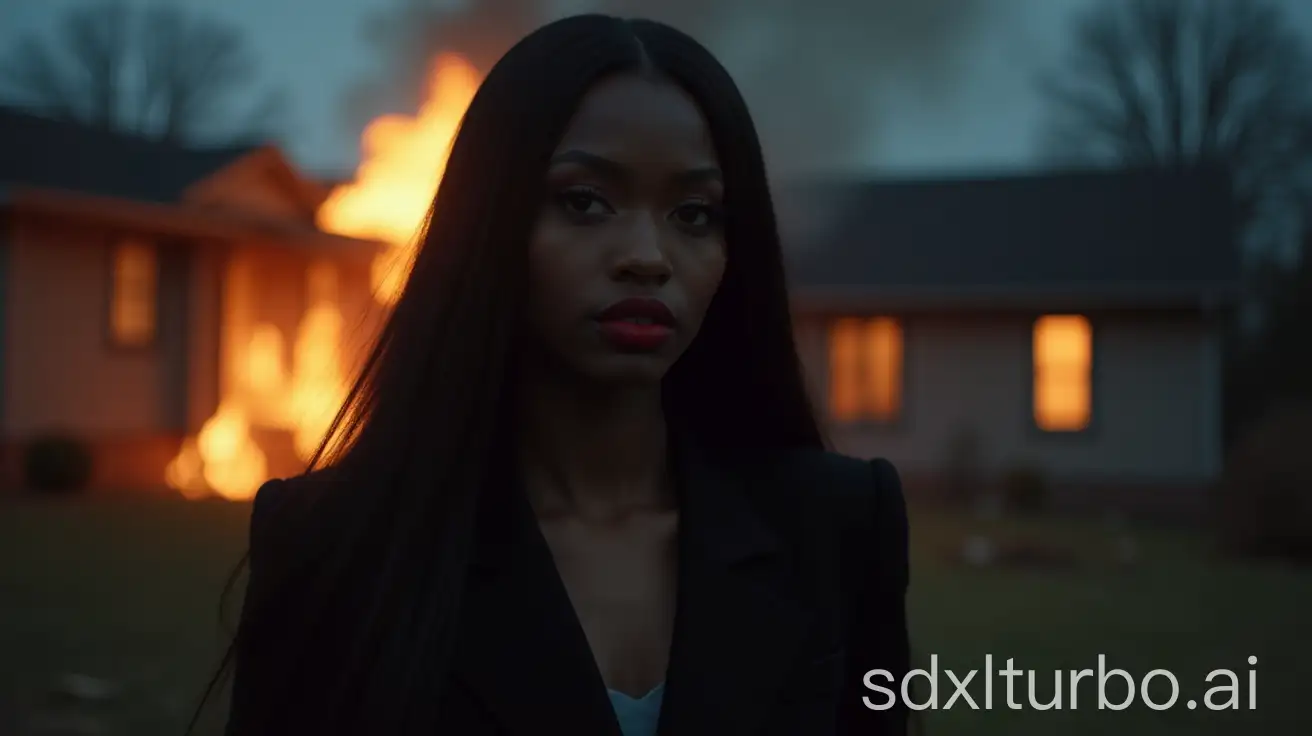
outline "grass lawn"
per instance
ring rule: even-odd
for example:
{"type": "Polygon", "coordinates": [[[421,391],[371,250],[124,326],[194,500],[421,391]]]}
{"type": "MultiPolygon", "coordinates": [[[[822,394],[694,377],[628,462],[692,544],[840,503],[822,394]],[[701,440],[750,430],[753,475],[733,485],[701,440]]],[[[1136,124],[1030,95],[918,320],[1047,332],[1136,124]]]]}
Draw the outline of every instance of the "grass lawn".
{"type": "MultiPolygon", "coordinates": [[[[1117,532],[1099,523],[1066,521],[985,522],[914,511],[913,593],[909,605],[915,646],[927,665],[931,652],[939,657],[939,711],[926,714],[927,734],[1081,735],[1307,733],[1312,722],[1301,691],[1312,683],[1312,571],[1213,559],[1200,539],[1165,531],[1131,530],[1139,548],[1138,561],[1127,568],[1114,563],[1117,532]],[[1017,710],[1007,709],[1005,679],[995,675],[993,710],[971,711],[962,700],[941,711],[955,687],[942,670],[983,669],[985,654],[993,654],[995,671],[1011,656],[1017,669],[1035,671],[1039,703],[1052,699],[1054,670],[1097,669],[1099,653],[1140,680],[1150,669],[1170,669],[1181,683],[1178,704],[1167,712],[1152,711],[1138,700],[1127,711],[1097,711],[1097,676],[1080,681],[1078,708],[1070,710],[1068,679],[1062,710],[1037,711],[1030,706],[1025,678],[1016,679],[1017,710]],[[1033,539],[1076,556],[1074,566],[976,569],[957,564],[948,554],[964,537],[984,530],[1004,539],[1033,539]],[[1240,677],[1243,710],[1223,712],[1183,707],[1207,692],[1206,673],[1219,667],[1234,670],[1240,677]],[[1257,710],[1248,710],[1248,670],[1257,670],[1257,710]]],[[[244,548],[248,505],[151,499],[0,503],[0,733],[22,734],[28,713],[52,709],[50,691],[64,674],[78,673],[107,679],[122,692],[91,715],[109,734],[179,734],[189,708],[211,670],[219,650],[218,592],[244,548]]],[[[983,707],[983,672],[968,688],[983,707]]],[[[1163,680],[1148,691],[1159,701],[1170,694],[1163,680]]],[[[1115,681],[1107,691],[1114,701],[1124,696],[1123,686],[1115,681]]]]}

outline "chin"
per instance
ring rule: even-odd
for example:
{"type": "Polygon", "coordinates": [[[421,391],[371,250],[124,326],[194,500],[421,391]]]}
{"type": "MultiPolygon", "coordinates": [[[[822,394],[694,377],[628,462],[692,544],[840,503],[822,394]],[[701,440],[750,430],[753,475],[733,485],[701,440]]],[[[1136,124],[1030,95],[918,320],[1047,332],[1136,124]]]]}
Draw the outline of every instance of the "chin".
{"type": "Polygon", "coordinates": [[[647,384],[658,385],[670,369],[672,362],[669,357],[661,354],[626,354],[618,353],[600,357],[586,366],[583,372],[592,379],[601,382],[620,384],[647,384]]]}

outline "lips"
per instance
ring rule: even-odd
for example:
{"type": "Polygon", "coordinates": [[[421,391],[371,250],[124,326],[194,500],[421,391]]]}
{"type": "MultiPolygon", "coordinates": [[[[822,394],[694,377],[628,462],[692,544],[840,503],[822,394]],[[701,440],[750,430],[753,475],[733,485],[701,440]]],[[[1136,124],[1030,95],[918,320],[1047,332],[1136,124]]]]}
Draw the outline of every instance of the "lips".
{"type": "Polygon", "coordinates": [[[663,346],[672,336],[675,319],[671,310],[661,300],[650,298],[630,298],[616,303],[601,312],[597,318],[602,338],[614,347],[626,352],[651,352],[663,346]]]}
{"type": "Polygon", "coordinates": [[[626,321],[639,324],[652,324],[673,327],[675,320],[672,312],[660,299],[648,298],[631,298],[617,302],[601,312],[597,319],[602,322],[621,321],[626,321]]]}

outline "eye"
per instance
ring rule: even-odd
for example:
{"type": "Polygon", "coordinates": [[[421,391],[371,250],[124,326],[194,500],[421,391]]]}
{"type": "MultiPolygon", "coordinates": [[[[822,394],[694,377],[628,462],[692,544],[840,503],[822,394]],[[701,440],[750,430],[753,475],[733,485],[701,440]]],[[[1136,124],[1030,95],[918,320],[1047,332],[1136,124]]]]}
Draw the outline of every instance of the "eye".
{"type": "Polygon", "coordinates": [[[557,204],[564,210],[566,214],[576,218],[593,218],[615,213],[614,211],[597,190],[587,187],[572,187],[558,193],[556,197],[557,204]]]}
{"type": "Polygon", "coordinates": [[[699,230],[719,226],[721,215],[719,208],[702,202],[689,202],[681,205],[674,210],[672,217],[681,225],[685,227],[699,230]]]}

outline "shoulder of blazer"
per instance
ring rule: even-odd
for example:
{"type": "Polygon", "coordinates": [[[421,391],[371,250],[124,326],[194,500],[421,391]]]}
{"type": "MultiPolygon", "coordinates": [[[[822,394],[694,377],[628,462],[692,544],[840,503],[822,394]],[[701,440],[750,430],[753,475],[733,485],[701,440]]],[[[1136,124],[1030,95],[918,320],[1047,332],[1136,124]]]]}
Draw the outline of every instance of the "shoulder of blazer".
{"type": "Polygon", "coordinates": [[[796,525],[788,518],[807,519],[822,526],[808,533],[833,533],[840,543],[843,556],[855,565],[871,564],[886,572],[890,585],[904,588],[908,581],[908,557],[909,529],[906,505],[899,473],[891,462],[882,458],[863,460],[833,452],[817,450],[795,450],[755,463],[753,489],[768,489],[761,500],[769,515],[782,525],[796,525]]]}
{"type": "Polygon", "coordinates": [[[282,580],[314,559],[331,545],[331,535],[322,527],[324,520],[321,515],[312,514],[318,500],[332,487],[333,477],[330,471],[317,471],[310,474],[283,479],[277,478],[266,481],[257,491],[253,499],[248,529],[249,562],[252,578],[258,576],[266,580],[276,577],[282,580]]]}
{"type": "Polygon", "coordinates": [[[748,472],[771,489],[770,494],[787,497],[775,500],[793,504],[819,505],[851,519],[867,519],[887,513],[896,515],[905,513],[899,473],[890,461],[882,458],[864,460],[833,452],[814,450],[794,450],[751,463],[752,467],[748,472]]]}

